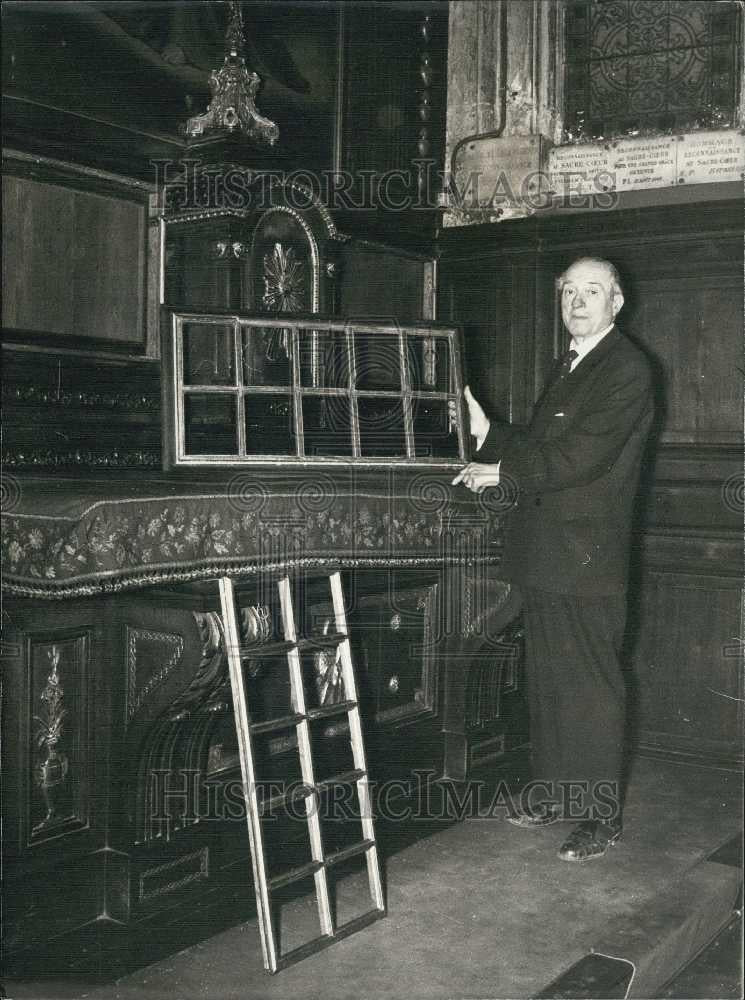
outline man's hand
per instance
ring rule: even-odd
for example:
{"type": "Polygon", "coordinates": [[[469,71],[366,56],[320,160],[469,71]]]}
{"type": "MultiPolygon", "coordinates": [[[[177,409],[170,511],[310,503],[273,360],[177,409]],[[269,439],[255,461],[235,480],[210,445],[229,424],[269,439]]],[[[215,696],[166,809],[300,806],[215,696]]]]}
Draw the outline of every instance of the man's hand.
{"type": "Polygon", "coordinates": [[[452,486],[461,483],[473,492],[480,493],[489,486],[495,486],[499,484],[500,478],[499,465],[471,462],[462,469],[452,482],[452,486]]]}
{"type": "Polygon", "coordinates": [[[468,408],[470,433],[476,440],[476,446],[477,450],[481,447],[488,433],[490,426],[490,422],[481,406],[473,396],[468,385],[464,390],[464,395],[468,408]]]}

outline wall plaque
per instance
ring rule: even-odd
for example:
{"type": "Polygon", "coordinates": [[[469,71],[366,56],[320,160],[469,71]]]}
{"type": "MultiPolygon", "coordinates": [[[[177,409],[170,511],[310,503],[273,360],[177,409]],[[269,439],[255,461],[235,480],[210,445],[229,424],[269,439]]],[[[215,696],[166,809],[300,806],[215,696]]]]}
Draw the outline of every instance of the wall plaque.
{"type": "Polygon", "coordinates": [[[676,177],[679,184],[685,184],[738,180],[743,178],[745,171],[745,136],[736,132],[719,132],[697,133],[679,136],[677,146],[677,166],[676,177]]]}
{"type": "Polygon", "coordinates": [[[611,173],[611,157],[608,145],[558,146],[548,152],[548,184],[551,191],[561,198],[569,198],[575,195],[586,195],[613,189],[613,179],[611,173]]]}
{"type": "Polygon", "coordinates": [[[673,136],[625,139],[607,143],[555,147],[548,152],[547,169],[550,190],[559,198],[610,191],[625,191],[671,187],[683,184],[715,183],[742,179],[745,174],[745,136],[736,131],[710,131],[673,136]]]}
{"type": "Polygon", "coordinates": [[[641,140],[637,139],[619,140],[610,144],[609,159],[609,169],[615,176],[615,191],[669,187],[675,183],[675,157],[677,142],[674,137],[660,137],[641,140]]]}
{"type": "Polygon", "coordinates": [[[484,136],[470,139],[457,149],[453,164],[454,204],[463,211],[492,210],[499,213],[524,204],[539,207],[535,202],[545,193],[545,176],[540,167],[545,160],[547,141],[542,135],[504,137],[484,136]]]}

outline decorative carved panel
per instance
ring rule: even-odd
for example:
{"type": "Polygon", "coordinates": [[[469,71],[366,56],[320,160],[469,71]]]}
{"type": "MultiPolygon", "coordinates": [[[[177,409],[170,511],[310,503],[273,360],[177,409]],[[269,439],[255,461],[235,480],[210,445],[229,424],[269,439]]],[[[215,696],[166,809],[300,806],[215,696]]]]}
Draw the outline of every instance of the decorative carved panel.
{"type": "Polygon", "coordinates": [[[61,352],[33,353],[9,346],[3,353],[2,401],[4,436],[1,460],[6,468],[22,471],[75,469],[116,470],[131,468],[159,469],[161,464],[159,369],[155,362],[143,359],[126,363],[110,358],[94,358],[61,352]]]}
{"type": "Polygon", "coordinates": [[[209,879],[209,847],[203,848],[152,867],[142,872],[139,879],[139,902],[143,903],[152,901],[186,887],[197,881],[205,881],[209,879]]]}
{"type": "Polygon", "coordinates": [[[319,308],[320,282],[320,257],[317,239],[311,227],[300,212],[286,205],[277,205],[264,213],[260,218],[252,235],[246,306],[257,311],[278,312],[317,312],[319,308]]]}
{"type": "Polygon", "coordinates": [[[478,658],[469,676],[467,718],[468,729],[482,729],[503,718],[503,701],[505,696],[517,691],[521,685],[521,680],[519,667],[522,659],[523,631],[520,620],[512,624],[489,646],[488,653],[478,658]]]}
{"type": "Polygon", "coordinates": [[[154,689],[166,679],[182,658],[184,647],[184,637],[177,633],[164,632],[125,625],[125,634],[127,665],[127,721],[131,720],[138,710],[154,689]]]}
{"type": "Polygon", "coordinates": [[[25,842],[27,847],[88,825],[87,789],[89,779],[88,686],[90,634],[87,630],[75,635],[63,634],[54,639],[31,636],[28,640],[29,683],[27,704],[29,741],[27,772],[27,807],[24,818],[25,842]]]}

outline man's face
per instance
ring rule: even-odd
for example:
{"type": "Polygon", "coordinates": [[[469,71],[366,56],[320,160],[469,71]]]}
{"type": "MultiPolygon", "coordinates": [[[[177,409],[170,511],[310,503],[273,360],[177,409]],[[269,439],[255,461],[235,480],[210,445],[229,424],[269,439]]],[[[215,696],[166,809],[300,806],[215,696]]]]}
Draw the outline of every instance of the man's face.
{"type": "Polygon", "coordinates": [[[565,276],[561,291],[561,301],[562,315],[565,325],[574,339],[580,340],[598,333],[611,325],[623,302],[623,298],[619,291],[613,292],[611,277],[606,267],[599,263],[591,262],[579,262],[570,267],[565,276]]]}

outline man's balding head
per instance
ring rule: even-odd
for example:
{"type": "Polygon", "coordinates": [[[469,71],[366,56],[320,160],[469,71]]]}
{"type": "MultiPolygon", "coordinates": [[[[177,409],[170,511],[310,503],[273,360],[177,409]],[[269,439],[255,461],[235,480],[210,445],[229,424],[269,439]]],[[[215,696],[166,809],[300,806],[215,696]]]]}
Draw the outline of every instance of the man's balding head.
{"type": "Polygon", "coordinates": [[[586,264],[595,266],[605,270],[609,278],[611,291],[620,293],[623,297],[623,291],[618,270],[613,263],[603,258],[590,256],[585,256],[577,259],[558,277],[556,282],[559,290],[562,288],[568,274],[571,269],[577,266],[586,264]]]}

